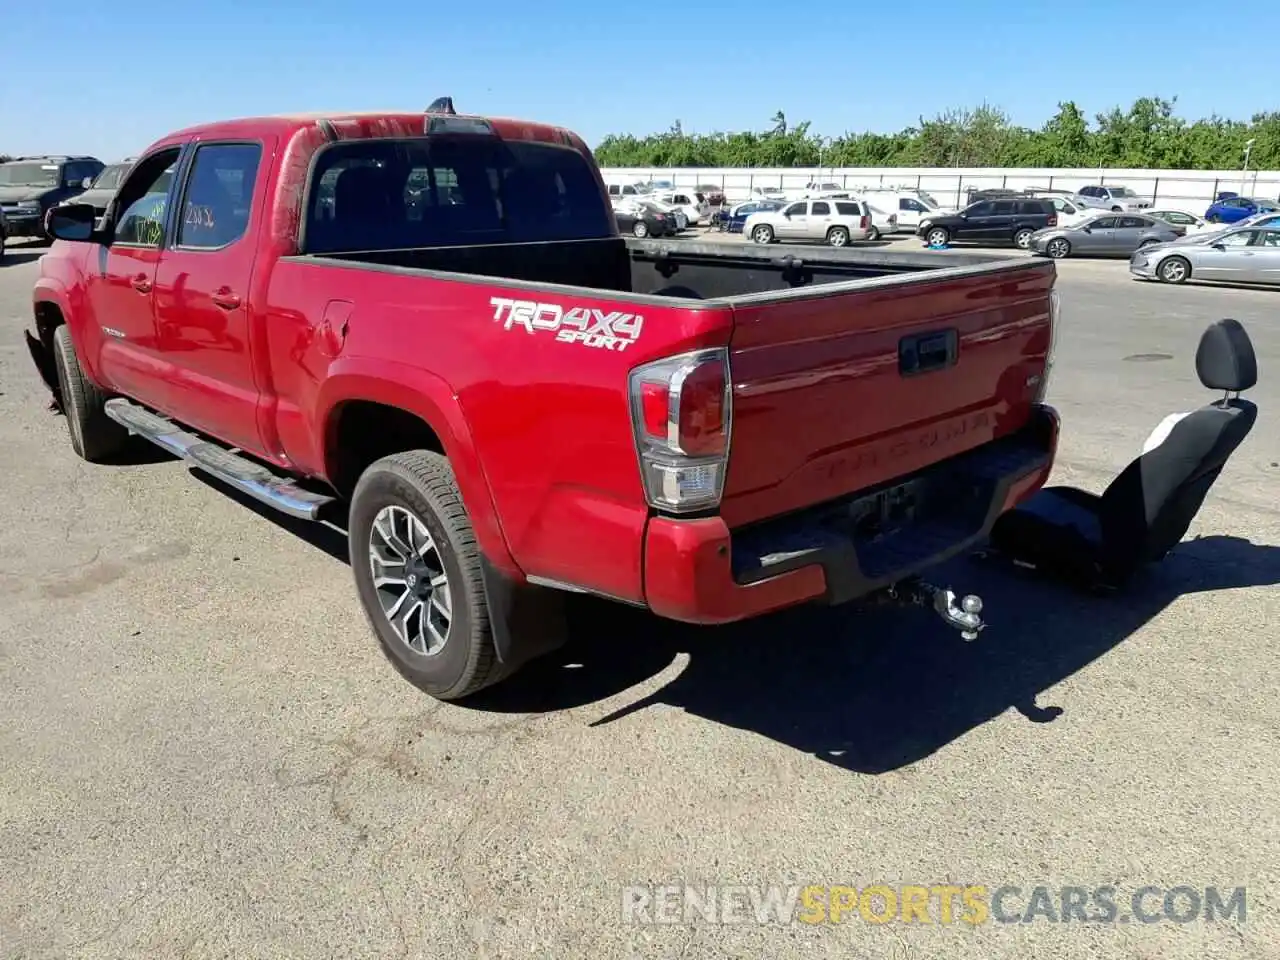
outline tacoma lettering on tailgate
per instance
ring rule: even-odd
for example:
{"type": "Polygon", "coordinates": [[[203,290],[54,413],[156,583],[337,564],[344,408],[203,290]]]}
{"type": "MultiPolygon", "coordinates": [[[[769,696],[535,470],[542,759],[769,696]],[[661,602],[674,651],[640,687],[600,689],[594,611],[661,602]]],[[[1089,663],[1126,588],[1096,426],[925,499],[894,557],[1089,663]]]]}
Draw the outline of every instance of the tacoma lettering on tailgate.
{"type": "Polygon", "coordinates": [[[540,331],[554,332],[556,341],[568,343],[580,343],[593,348],[622,351],[638,340],[643,324],[643,316],[617,311],[606,311],[578,306],[566,308],[558,304],[494,297],[489,300],[495,310],[493,320],[504,323],[504,329],[521,328],[530,334],[540,331]]]}

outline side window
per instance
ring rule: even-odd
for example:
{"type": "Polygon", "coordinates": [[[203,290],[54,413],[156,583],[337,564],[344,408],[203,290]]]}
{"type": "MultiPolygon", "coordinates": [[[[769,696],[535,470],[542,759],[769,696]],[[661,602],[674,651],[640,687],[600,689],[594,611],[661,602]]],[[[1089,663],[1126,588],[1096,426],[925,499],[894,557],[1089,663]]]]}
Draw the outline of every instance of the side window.
{"type": "Polygon", "coordinates": [[[989,202],[981,202],[971,205],[966,211],[970,217],[974,217],[987,216],[992,214],[993,204],[989,202]]]}
{"type": "Polygon", "coordinates": [[[1104,217],[1093,221],[1090,226],[1095,229],[1114,229],[1119,222],[1119,218],[1113,217],[1104,217]]]}
{"type": "Polygon", "coordinates": [[[1042,202],[1034,201],[1026,201],[1019,204],[1019,213],[1023,215],[1044,215],[1050,212],[1042,202]]]}
{"type": "Polygon", "coordinates": [[[1100,195],[1100,188],[1092,186],[1086,186],[1079,191],[1079,195],[1089,197],[1096,197],[1100,195]]]}
{"type": "Polygon", "coordinates": [[[806,210],[806,204],[802,202],[792,204],[786,208],[783,212],[785,216],[800,216],[805,214],[806,210]]]}
{"type": "Polygon", "coordinates": [[[1119,221],[1120,228],[1127,229],[1140,229],[1149,227],[1154,225],[1151,221],[1143,218],[1135,217],[1122,217],[1119,221]]]}
{"type": "Polygon", "coordinates": [[[674,194],[672,197],[672,202],[677,205],[689,205],[691,202],[687,196],[683,194],[674,194]]]}
{"type": "Polygon", "coordinates": [[[830,204],[826,202],[814,202],[811,206],[811,213],[816,216],[825,216],[830,215],[831,211],[830,204]]]}
{"type": "Polygon", "coordinates": [[[172,179],[172,169],[179,156],[179,148],[160,151],[137,164],[132,174],[122,186],[114,202],[115,207],[113,239],[115,243],[157,247],[163,242],[168,190],[172,179]]]}
{"type": "Polygon", "coordinates": [[[72,187],[79,187],[83,179],[91,174],[87,164],[83,164],[79,162],[69,162],[63,166],[61,173],[61,181],[62,185],[72,187]]]}
{"type": "Polygon", "coordinates": [[[1010,215],[1014,214],[1016,205],[1011,201],[998,201],[992,204],[991,215],[1010,215]]]}
{"type": "Polygon", "coordinates": [[[619,185],[615,184],[608,185],[608,191],[610,196],[621,196],[621,189],[619,185]]]}
{"type": "Polygon", "coordinates": [[[1218,241],[1225,246],[1232,247],[1241,247],[1249,245],[1251,241],[1261,232],[1249,230],[1231,234],[1218,241]]]}
{"type": "Polygon", "coordinates": [[[1280,231],[1274,230],[1268,230],[1262,232],[1260,245],[1270,248],[1280,248],[1280,231]]]}
{"type": "Polygon", "coordinates": [[[836,211],[843,216],[861,216],[861,211],[859,205],[853,202],[836,202],[836,211]]]}
{"type": "Polygon", "coordinates": [[[226,246],[240,239],[245,233],[249,223],[252,200],[262,150],[259,144],[208,144],[197,149],[187,180],[177,238],[178,246],[210,249],[226,246]]]}

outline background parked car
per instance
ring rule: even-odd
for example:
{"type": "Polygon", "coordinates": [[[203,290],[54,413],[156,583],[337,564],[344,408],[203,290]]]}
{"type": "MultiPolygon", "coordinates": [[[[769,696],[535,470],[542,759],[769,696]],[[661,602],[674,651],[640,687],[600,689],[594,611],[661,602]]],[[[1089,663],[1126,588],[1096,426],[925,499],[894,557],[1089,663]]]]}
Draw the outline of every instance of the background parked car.
{"type": "Polygon", "coordinates": [[[114,197],[124,177],[132,166],[134,157],[125,161],[108,165],[94,178],[86,178],[84,191],[78,195],[62,201],[62,203],[83,203],[93,206],[98,217],[104,216],[107,206],[114,197]]]}
{"type": "Polygon", "coordinates": [[[868,202],[876,210],[892,212],[897,216],[897,230],[902,231],[915,232],[922,219],[946,212],[956,212],[940,206],[935,198],[925,191],[908,189],[878,188],[856,192],[855,196],[868,202]]]}
{"type": "Polygon", "coordinates": [[[1089,185],[1076,190],[1076,194],[1086,206],[1098,209],[1105,209],[1114,212],[1133,212],[1153,207],[1152,201],[1142,197],[1128,187],[1119,185],[1089,185]]]}
{"type": "Polygon", "coordinates": [[[87,156],[41,156],[20,158],[0,165],[0,209],[6,217],[9,237],[30,237],[47,239],[44,232],[44,215],[51,208],[67,198],[76,196],[83,192],[85,179],[97,176],[104,166],[101,160],[87,156]]]}
{"type": "Polygon", "coordinates": [[[1212,223],[1232,224],[1261,213],[1268,213],[1280,210],[1280,204],[1266,199],[1235,196],[1227,198],[1213,204],[1206,210],[1205,219],[1212,223]]]}
{"type": "Polygon", "coordinates": [[[866,240],[871,233],[872,223],[870,212],[865,202],[852,199],[832,199],[828,200],[803,200],[791,203],[778,211],[759,211],[750,215],[744,225],[744,233],[757,243],[771,243],[779,240],[794,241],[821,241],[836,247],[847,246],[852,240],[866,240]]]}
{"type": "Polygon", "coordinates": [[[1204,234],[1175,243],[1149,246],[1135,252],[1130,259],[1130,271],[1133,276],[1176,284],[1192,279],[1273,285],[1280,285],[1280,228],[1230,228],[1222,232],[1204,234]]]}
{"type": "Polygon", "coordinates": [[[1041,230],[1058,225],[1057,213],[1052,202],[1041,197],[979,201],[956,213],[932,215],[922,221],[916,232],[932,246],[944,245],[955,241],[976,242],[997,245],[1011,242],[1023,250],[1029,246],[1032,235],[1041,230]]]}
{"type": "Polygon", "coordinates": [[[782,201],[755,200],[737,204],[724,211],[718,225],[723,232],[734,233],[742,233],[746,221],[751,214],[759,212],[773,212],[779,210],[786,204],[782,201]]]}
{"type": "Polygon", "coordinates": [[[725,201],[725,195],[722,187],[714,185],[705,184],[696,186],[694,190],[701,193],[705,196],[707,203],[714,207],[720,207],[724,205],[725,201]]]}
{"type": "Polygon", "coordinates": [[[1162,220],[1176,227],[1181,227],[1186,235],[1215,230],[1220,228],[1195,215],[1183,210],[1162,208],[1144,210],[1143,215],[1162,220]]]}
{"type": "Polygon", "coordinates": [[[1128,256],[1141,247],[1175,240],[1184,235],[1184,229],[1150,216],[1103,214],[1079,222],[1038,231],[1032,236],[1029,248],[1035,255],[1045,255],[1057,259],[1074,255],[1105,256],[1128,256]]]}
{"type": "Polygon", "coordinates": [[[711,216],[712,209],[704,194],[695,191],[678,188],[673,190],[655,192],[650,195],[650,199],[670,206],[684,214],[687,225],[696,225],[706,220],[711,216]]]}
{"type": "Polygon", "coordinates": [[[1037,197],[1051,203],[1058,215],[1058,226],[1065,226],[1082,222],[1097,215],[1097,210],[1085,206],[1079,199],[1069,195],[1054,194],[1037,197]]]}
{"type": "Polygon", "coordinates": [[[2,210],[0,210],[0,261],[4,256],[5,248],[8,232],[8,225],[2,210]]]}
{"type": "Polygon", "coordinates": [[[644,202],[614,209],[614,215],[620,232],[629,233],[639,238],[671,236],[677,233],[674,218],[644,202]]]}
{"type": "Polygon", "coordinates": [[[897,214],[877,204],[874,198],[860,198],[866,204],[871,217],[871,226],[867,239],[873,241],[878,240],[885,236],[890,236],[898,231],[898,221],[897,214]]]}

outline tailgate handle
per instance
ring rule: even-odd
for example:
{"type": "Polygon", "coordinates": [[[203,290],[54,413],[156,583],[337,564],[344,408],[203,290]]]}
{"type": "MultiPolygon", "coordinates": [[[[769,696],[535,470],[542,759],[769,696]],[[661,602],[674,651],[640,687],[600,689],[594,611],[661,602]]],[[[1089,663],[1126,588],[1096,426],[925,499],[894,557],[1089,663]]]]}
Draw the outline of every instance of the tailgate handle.
{"type": "Polygon", "coordinates": [[[904,377],[946,368],[955,364],[958,357],[958,331],[954,329],[936,331],[905,337],[899,343],[899,371],[904,377]]]}

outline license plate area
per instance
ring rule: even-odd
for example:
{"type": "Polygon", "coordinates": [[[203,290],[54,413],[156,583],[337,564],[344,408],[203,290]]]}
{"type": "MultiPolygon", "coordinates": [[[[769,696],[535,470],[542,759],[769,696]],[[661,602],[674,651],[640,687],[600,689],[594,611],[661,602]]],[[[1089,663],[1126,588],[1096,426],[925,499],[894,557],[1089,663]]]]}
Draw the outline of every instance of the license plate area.
{"type": "Polygon", "coordinates": [[[849,533],[860,542],[875,542],[917,522],[927,515],[931,499],[929,478],[921,477],[890,486],[853,500],[846,505],[844,519],[849,533]]]}
{"type": "Polygon", "coordinates": [[[932,331],[902,338],[899,342],[899,371],[902,376],[913,376],[947,368],[955,364],[958,358],[958,332],[955,328],[938,331],[932,331]]]}

